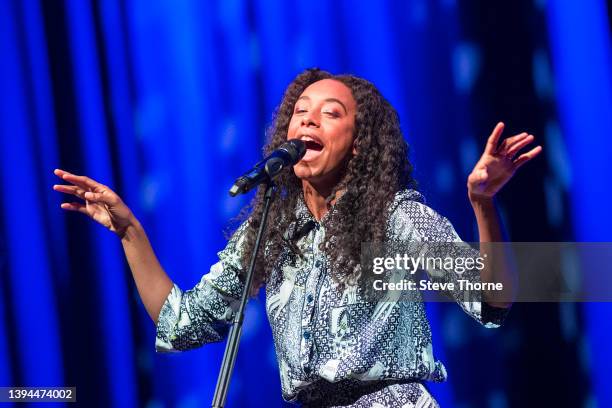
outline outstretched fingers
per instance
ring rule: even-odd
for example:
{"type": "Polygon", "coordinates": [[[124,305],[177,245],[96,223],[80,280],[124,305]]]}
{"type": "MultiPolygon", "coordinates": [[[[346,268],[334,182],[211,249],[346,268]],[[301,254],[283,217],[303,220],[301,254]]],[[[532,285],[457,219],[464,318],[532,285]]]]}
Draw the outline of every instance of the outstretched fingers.
{"type": "Polygon", "coordinates": [[[105,186],[99,183],[88,177],[84,176],[78,176],[60,169],[55,169],[54,172],[57,176],[69,182],[79,186],[87,190],[98,190],[104,188],[105,186]]]}
{"type": "Polygon", "coordinates": [[[53,186],[53,190],[60,192],[68,194],[71,194],[78,197],[82,199],[84,199],[84,195],[87,191],[80,187],[75,185],[57,185],[57,184],[53,186]]]}
{"type": "Polygon", "coordinates": [[[72,202],[68,203],[63,203],[61,204],[61,208],[65,210],[83,213],[84,214],[89,215],[85,205],[77,202],[72,202]]]}
{"type": "Polygon", "coordinates": [[[513,162],[516,169],[517,169],[540,154],[542,150],[542,146],[537,146],[532,149],[526,153],[522,154],[517,158],[513,162]]]}
{"type": "Polygon", "coordinates": [[[501,122],[499,122],[494,129],[487,141],[487,146],[486,144],[485,152],[489,154],[494,154],[496,150],[502,133],[505,125],[501,122]]]}
{"type": "Polygon", "coordinates": [[[530,135],[526,132],[523,132],[516,135],[507,138],[501,143],[504,147],[508,148],[515,144],[516,143],[521,141],[530,135]]]}
{"type": "Polygon", "coordinates": [[[81,199],[93,202],[100,202],[112,205],[117,203],[117,197],[109,193],[104,191],[100,193],[97,193],[86,190],[84,190],[80,187],[75,185],[54,185],[53,188],[54,190],[68,194],[71,194],[81,199]]]}
{"type": "MultiPolygon", "coordinates": [[[[68,182],[73,183],[69,185],[57,184],[53,186],[53,190],[60,192],[73,195],[83,200],[95,203],[102,203],[110,205],[117,205],[120,201],[119,197],[107,187],[85,176],[78,176],[60,169],[57,169],[53,171],[57,176],[68,182]]],[[[65,209],[73,209],[73,203],[65,203],[69,205],[65,209]]]]}
{"type": "Polygon", "coordinates": [[[521,138],[516,140],[508,146],[506,153],[508,157],[514,157],[520,150],[534,141],[534,136],[525,134],[526,135],[521,138]]]}

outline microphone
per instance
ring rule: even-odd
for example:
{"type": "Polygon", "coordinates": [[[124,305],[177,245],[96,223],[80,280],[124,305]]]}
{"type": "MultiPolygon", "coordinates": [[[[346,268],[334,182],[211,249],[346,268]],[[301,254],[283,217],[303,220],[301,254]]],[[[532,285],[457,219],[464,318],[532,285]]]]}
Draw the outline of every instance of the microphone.
{"type": "Polygon", "coordinates": [[[261,161],[257,163],[254,167],[235,181],[228,194],[233,197],[239,194],[244,194],[263,182],[268,182],[274,179],[282,170],[295,164],[305,155],[306,151],[305,143],[297,139],[292,139],[282,145],[261,161]]]}

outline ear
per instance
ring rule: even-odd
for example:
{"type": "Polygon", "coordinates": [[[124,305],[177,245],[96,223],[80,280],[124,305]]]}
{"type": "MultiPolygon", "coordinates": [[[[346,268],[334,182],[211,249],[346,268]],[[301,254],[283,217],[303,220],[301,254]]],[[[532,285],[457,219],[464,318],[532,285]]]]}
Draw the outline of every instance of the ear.
{"type": "Polygon", "coordinates": [[[353,147],[352,152],[353,156],[356,156],[358,152],[357,151],[357,146],[356,148],[357,142],[357,138],[354,138],[353,143],[353,147]]]}

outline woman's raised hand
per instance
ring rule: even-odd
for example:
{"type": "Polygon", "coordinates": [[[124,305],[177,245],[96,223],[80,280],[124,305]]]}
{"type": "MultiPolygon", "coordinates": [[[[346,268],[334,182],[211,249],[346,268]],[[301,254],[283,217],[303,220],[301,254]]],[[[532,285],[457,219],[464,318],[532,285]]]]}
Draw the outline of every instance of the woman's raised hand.
{"type": "Polygon", "coordinates": [[[504,128],[504,124],[500,122],[495,128],[489,138],[483,154],[467,179],[468,194],[471,200],[476,200],[480,198],[490,199],[509,181],[517,170],[524,164],[537,156],[542,150],[542,146],[537,146],[524,153],[518,154],[522,149],[530,144],[535,140],[534,136],[527,133],[521,133],[517,135],[509,137],[500,142],[500,138],[504,128]]]}
{"type": "Polygon", "coordinates": [[[84,200],[84,203],[75,201],[62,203],[61,208],[65,210],[79,212],[85,214],[122,238],[128,227],[134,223],[134,217],[131,211],[124,203],[118,195],[108,187],[95,181],[88,177],[75,175],[60,169],[56,169],[53,173],[69,184],[57,184],[53,186],[53,190],[72,195],[84,200]]]}

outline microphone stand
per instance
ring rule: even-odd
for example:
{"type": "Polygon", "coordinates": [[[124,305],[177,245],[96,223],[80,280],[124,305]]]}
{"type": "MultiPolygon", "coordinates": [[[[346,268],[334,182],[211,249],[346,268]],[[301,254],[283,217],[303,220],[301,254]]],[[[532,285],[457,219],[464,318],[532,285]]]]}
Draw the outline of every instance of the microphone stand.
{"type": "Polygon", "coordinates": [[[244,314],[252,284],[254,273],[255,261],[256,261],[261,239],[266,225],[270,205],[274,197],[276,187],[271,180],[266,185],[264,197],[264,207],[262,217],[257,235],[253,253],[251,257],[244,287],[241,297],[239,308],[235,315],[232,325],[229,330],[228,338],[212,404],[212,408],[223,408],[225,404],[230,380],[236,359],[244,318],[244,314]]]}

